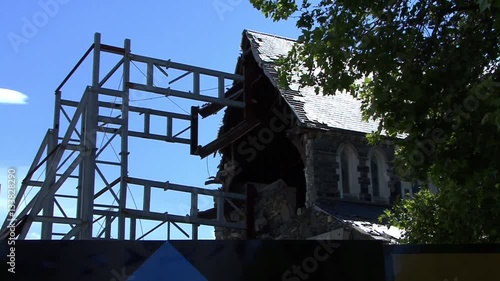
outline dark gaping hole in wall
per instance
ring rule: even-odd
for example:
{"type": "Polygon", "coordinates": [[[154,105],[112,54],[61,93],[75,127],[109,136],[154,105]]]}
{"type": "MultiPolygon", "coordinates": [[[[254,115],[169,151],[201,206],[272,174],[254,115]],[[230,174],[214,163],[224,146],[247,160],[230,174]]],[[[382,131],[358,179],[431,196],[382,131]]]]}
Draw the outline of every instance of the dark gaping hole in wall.
{"type": "MultiPolygon", "coordinates": [[[[244,193],[246,183],[270,184],[281,178],[288,186],[296,188],[296,207],[299,208],[305,205],[306,184],[304,170],[304,164],[300,153],[297,148],[287,136],[287,132],[292,126],[291,113],[285,102],[273,102],[274,107],[270,108],[267,103],[267,111],[261,110],[257,115],[261,124],[240,138],[231,145],[222,150],[222,158],[221,167],[228,163],[237,163],[237,172],[233,174],[229,186],[224,186],[225,190],[233,192],[244,193]]],[[[237,119],[243,120],[241,113],[236,111],[226,113],[224,125],[224,130],[230,130],[230,126],[238,123],[237,119]]],[[[259,87],[261,96],[267,91],[268,97],[274,95],[274,88],[259,87]]],[[[275,95],[275,101],[279,98],[275,95]]]]}
{"type": "Polygon", "coordinates": [[[275,133],[273,138],[269,143],[265,143],[267,139],[263,136],[262,132],[270,132],[264,127],[260,127],[250,134],[235,146],[239,148],[234,155],[234,159],[239,165],[241,169],[240,173],[234,177],[232,184],[235,188],[240,190],[244,183],[251,182],[256,183],[269,184],[281,178],[288,186],[296,188],[297,192],[296,197],[297,199],[296,206],[300,208],[304,206],[306,185],[304,171],[304,165],[300,154],[297,149],[287,137],[285,132],[275,133]]]}
{"type": "MultiPolygon", "coordinates": [[[[291,110],[277,90],[257,64],[252,54],[247,52],[240,59],[238,72],[245,75],[245,85],[235,85],[234,87],[239,89],[243,88],[246,94],[250,94],[253,101],[251,109],[251,118],[255,118],[260,121],[260,125],[250,131],[231,144],[221,150],[222,158],[219,168],[223,170],[225,165],[232,163],[237,163],[237,171],[229,176],[231,180],[225,182],[223,187],[226,191],[244,193],[246,183],[270,184],[277,180],[282,179],[288,186],[296,188],[297,208],[303,207],[305,203],[306,186],[303,161],[300,153],[288,137],[286,132],[293,127],[291,110]]],[[[219,132],[219,136],[229,132],[245,120],[245,114],[243,109],[231,107],[226,109],[223,120],[223,124],[219,132]]],[[[224,211],[231,211],[231,207],[226,206],[224,211]]],[[[244,96],[237,98],[242,100],[244,96]]]]}

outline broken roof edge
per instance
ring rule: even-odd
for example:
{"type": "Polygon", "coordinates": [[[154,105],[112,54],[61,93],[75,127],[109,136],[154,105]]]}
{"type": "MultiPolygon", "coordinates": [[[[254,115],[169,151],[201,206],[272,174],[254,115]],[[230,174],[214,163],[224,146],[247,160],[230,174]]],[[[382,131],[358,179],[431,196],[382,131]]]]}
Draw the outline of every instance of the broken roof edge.
{"type": "MultiPolygon", "coordinates": [[[[374,222],[366,221],[361,219],[357,220],[351,220],[343,219],[328,212],[324,210],[320,207],[316,205],[312,206],[315,210],[332,217],[336,220],[342,223],[345,227],[353,229],[364,235],[368,236],[375,240],[381,240],[387,242],[391,244],[398,244],[400,240],[404,233],[404,231],[394,226],[382,224],[372,223],[374,222]],[[373,227],[371,229],[367,229],[366,223],[373,227]],[[380,230],[386,227],[387,231],[380,230]],[[395,233],[397,230],[398,234],[396,236],[395,233]],[[389,231],[394,232],[390,233],[389,231]]],[[[321,235],[325,233],[319,234],[321,235]]]]}
{"type": "Polygon", "coordinates": [[[280,86],[273,76],[269,71],[269,68],[273,69],[275,67],[269,62],[263,61],[260,56],[260,54],[256,45],[252,44],[252,40],[249,33],[254,33],[287,40],[296,44],[296,40],[284,37],[256,31],[245,29],[243,33],[244,38],[243,38],[241,46],[244,47],[244,40],[246,39],[249,47],[252,52],[254,58],[258,65],[262,70],[266,77],[270,82],[280,93],[281,98],[288,106],[294,114],[295,118],[299,121],[299,127],[311,129],[318,129],[328,131],[335,129],[329,126],[327,126],[320,128],[311,124],[314,122],[309,122],[301,118],[296,109],[283,95],[286,92],[292,92],[300,94],[300,91],[291,89],[286,89],[280,86]]]}
{"type": "MultiPolygon", "coordinates": [[[[310,132],[333,133],[346,133],[366,138],[367,134],[376,133],[375,131],[370,132],[366,132],[351,130],[340,128],[329,127],[328,125],[320,126],[315,123],[310,121],[305,121],[307,122],[302,122],[297,125],[299,132],[305,133],[310,132]]],[[[393,137],[387,136],[383,131],[381,135],[383,141],[394,142],[403,140],[405,138],[393,137]]]]}
{"type": "Polygon", "coordinates": [[[388,242],[392,244],[398,244],[402,238],[404,234],[404,230],[388,224],[376,223],[361,219],[344,219],[340,217],[330,213],[324,210],[318,205],[314,204],[313,209],[317,211],[332,217],[336,220],[340,222],[346,227],[354,229],[359,232],[365,235],[369,236],[375,240],[382,240],[388,242]],[[368,223],[372,228],[367,227],[368,223]]]}
{"type": "MultiPolygon", "coordinates": [[[[285,91],[294,91],[289,89],[290,90],[283,89],[273,77],[266,66],[273,68],[270,64],[264,61],[260,58],[259,53],[256,47],[252,42],[252,41],[249,37],[249,32],[252,32],[265,35],[283,39],[295,42],[297,41],[295,40],[279,36],[253,31],[245,29],[243,32],[244,38],[242,41],[242,47],[243,45],[243,40],[247,40],[249,47],[252,52],[254,58],[258,65],[262,70],[266,77],[270,82],[280,93],[280,98],[286,103],[293,113],[295,117],[299,122],[299,125],[303,125],[306,123],[301,119],[299,114],[297,113],[295,108],[288,100],[284,98],[283,93],[285,91]]],[[[298,90],[293,92],[299,92],[298,90]]]]}
{"type": "Polygon", "coordinates": [[[286,40],[291,41],[296,43],[297,41],[297,39],[295,39],[283,36],[272,34],[264,32],[248,29],[244,29],[243,34],[247,34],[248,32],[253,33],[269,36],[277,38],[286,40]]]}
{"type": "MultiPolygon", "coordinates": [[[[289,88],[288,89],[281,86],[272,72],[277,72],[276,67],[273,62],[264,60],[261,56],[258,43],[256,43],[254,35],[262,35],[278,39],[285,40],[296,45],[297,40],[277,35],[246,29],[245,28],[242,34],[243,36],[241,44],[242,50],[244,52],[248,49],[250,49],[257,64],[262,70],[264,74],[273,86],[279,91],[281,98],[291,110],[298,121],[298,126],[310,129],[317,129],[325,131],[329,131],[337,129],[343,129],[331,125],[323,124],[310,120],[304,119],[302,115],[297,110],[296,106],[294,106],[290,100],[285,97],[285,95],[302,95],[300,89],[296,90],[289,88]]],[[[389,140],[402,140],[406,138],[408,134],[398,134],[394,137],[389,137],[386,131],[384,129],[380,135],[389,140]]],[[[344,129],[344,130],[358,133],[369,134],[376,132],[377,131],[353,130],[344,129]]],[[[380,120],[372,120],[379,124],[380,120]]]]}
{"type": "Polygon", "coordinates": [[[354,229],[359,232],[369,236],[376,240],[381,240],[389,242],[392,244],[399,244],[403,237],[405,232],[404,230],[392,225],[386,225],[369,222],[358,220],[343,220],[343,223],[345,223],[350,227],[354,229]]]}

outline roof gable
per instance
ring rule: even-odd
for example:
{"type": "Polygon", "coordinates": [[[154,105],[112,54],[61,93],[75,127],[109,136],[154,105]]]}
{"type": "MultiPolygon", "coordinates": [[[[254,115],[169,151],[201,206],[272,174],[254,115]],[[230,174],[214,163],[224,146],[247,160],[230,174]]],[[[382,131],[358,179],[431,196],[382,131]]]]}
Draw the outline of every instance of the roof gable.
{"type": "Polygon", "coordinates": [[[339,129],[365,133],[370,133],[377,130],[378,126],[378,122],[374,121],[362,122],[361,101],[356,99],[349,94],[338,92],[334,95],[325,96],[320,94],[316,94],[313,87],[299,88],[299,84],[292,84],[289,89],[278,87],[278,78],[275,60],[282,56],[286,56],[296,42],[295,40],[259,32],[246,30],[244,34],[250,43],[252,51],[257,62],[271,82],[277,87],[285,100],[294,112],[301,123],[307,127],[325,129],[339,129]]]}

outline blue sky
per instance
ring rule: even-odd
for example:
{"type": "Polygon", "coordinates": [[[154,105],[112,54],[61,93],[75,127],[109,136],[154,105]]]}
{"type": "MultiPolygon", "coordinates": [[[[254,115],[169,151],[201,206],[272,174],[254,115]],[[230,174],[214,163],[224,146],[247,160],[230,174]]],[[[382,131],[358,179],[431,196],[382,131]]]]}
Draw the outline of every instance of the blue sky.
{"type": "MultiPolygon", "coordinates": [[[[0,218],[6,218],[6,203],[7,169],[14,166],[17,170],[17,178],[19,182],[24,178],[45,133],[52,126],[55,89],[90,45],[96,32],[101,32],[103,43],[122,47],[124,38],[131,39],[133,53],[219,70],[232,73],[239,55],[242,30],[249,29],[295,38],[300,34],[292,21],[275,23],[266,18],[247,1],[240,0],[194,1],[104,1],[90,0],[86,1],[62,0],[22,1],[7,0],[0,3],[0,90],[0,133],[1,137],[0,154],[0,181],[2,188],[0,195],[0,218]]],[[[209,175],[215,175],[219,157],[201,160],[197,157],[189,155],[189,146],[145,140],[131,139],[129,176],[201,187],[209,175]]],[[[187,196],[165,192],[153,193],[154,200],[152,210],[186,215],[189,211],[189,201],[187,196]]],[[[150,107],[182,113],[196,103],[175,99],[176,105],[164,98],[148,100],[154,94],[131,92],[131,99],[136,106],[150,107]]],[[[63,93],[65,98],[78,100],[85,87],[90,81],[90,59],[72,79],[63,93]]],[[[219,114],[201,122],[200,143],[204,144],[215,138],[222,116],[219,114]]],[[[213,239],[213,229],[203,226],[200,230],[200,238],[213,239]]],[[[165,228],[161,228],[150,235],[148,239],[165,239],[165,228]]],[[[212,207],[212,200],[200,197],[199,210],[212,207]]],[[[139,82],[144,78],[132,65],[131,77],[139,82]]],[[[130,192],[139,205],[143,196],[130,186],[130,192]]],[[[152,129],[160,132],[164,125],[161,120],[155,120],[152,129]]],[[[154,224],[141,221],[142,229],[137,233],[145,232],[154,224]]],[[[74,202],[61,202],[65,209],[74,211],[74,202]]],[[[29,236],[36,239],[39,235],[36,224],[29,236]]],[[[140,125],[140,119],[131,117],[131,127],[140,125]]],[[[103,60],[103,68],[112,66],[112,60],[103,60]]],[[[182,233],[173,231],[172,238],[182,239],[182,233]]],[[[208,80],[202,89],[211,89],[214,85],[208,80]]],[[[115,176],[111,170],[105,172],[112,181],[115,176]]],[[[189,87],[188,83],[180,82],[177,87],[189,87]]],[[[110,84],[119,85],[119,81],[110,80],[110,84]]],[[[109,160],[116,156],[109,152],[109,160]]],[[[120,144],[114,144],[117,150],[120,144]]]]}

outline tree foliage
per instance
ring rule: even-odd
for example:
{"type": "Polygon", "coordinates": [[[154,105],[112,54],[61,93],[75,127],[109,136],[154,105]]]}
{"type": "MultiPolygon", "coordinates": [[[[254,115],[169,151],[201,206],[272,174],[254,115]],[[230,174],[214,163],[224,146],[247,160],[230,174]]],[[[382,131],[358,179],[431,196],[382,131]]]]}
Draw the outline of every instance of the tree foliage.
{"type": "Polygon", "coordinates": [[[278,61],[281,85],[297,82],[304,86],[315,86],[318,93],[331,94],[337,91],[347,91],[361,100],[364,119],[379,120],[379,130],[368,137],[375,143],[383,133],[390,137],[405,136],[395,140],[398,148],[395,163],[401,178],[431,179],[439,188],[439,193],[434,195],[424,190],[413,199],[400,202],[386,216],[391,223],[407,230],[405,241],[415,243],[443,243],[500,242],[500,58],[500,29],[500,0],[417,0],[409,1],[387,0],[298,1],[286,0],[251,0],[252,4],[266,15],[276,21],[295,17],[302,33],[288,57],[278,61]],[[296,82],[289,73],[300,73],[296,82]]]}

